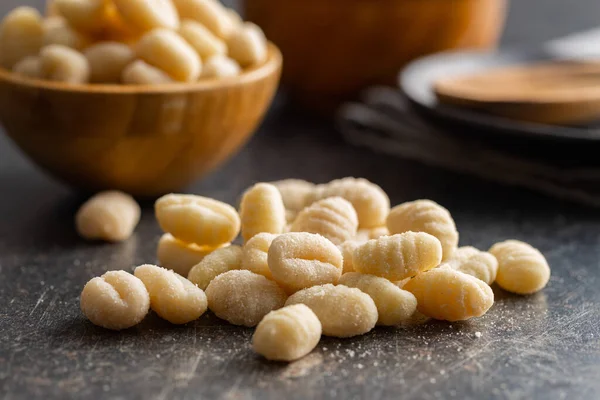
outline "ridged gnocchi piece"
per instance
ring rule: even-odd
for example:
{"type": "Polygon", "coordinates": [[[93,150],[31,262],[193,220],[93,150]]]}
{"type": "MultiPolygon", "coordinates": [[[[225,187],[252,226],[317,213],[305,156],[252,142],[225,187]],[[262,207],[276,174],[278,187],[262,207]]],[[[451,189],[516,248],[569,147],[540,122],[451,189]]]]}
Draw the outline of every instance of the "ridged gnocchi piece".
{"type": "Polygon", "coordinates": [[[352,272],[342,275],[338,284],[359,289],[370,296],[375,303],[379,315],[377,324],[387,326],[395,326],[409,319],[416,312],[417,300],[413,294],[405,290],[401,289],[387,279],[370,275],[352,272]]]}
{"type": "Polygon", "coordinates": [[[317,315],[322,325],[322,330],[324,335],[343,338],[355,336],[367,333],[375,326],[378,320],[378,313],[377,308],[372,298],[358,289],[341,285],[335,286],[331,284],[315,286],[299,291],[288,298],[286,306],[297,304],[305,304],[317,315]]]}
{"type": "Polygon", "coordinates": [[[393,281],[401,280],[415,275],[420,272],[434,268],[440,264],[442,256],[442,248],[438,239],[426,232],[407,232],[391,236],[386,236],[371,240],[363,244],[355,250],[353,257],[353,266],[356,272],[380,276],[393,281]]]}
{"type": "Polygon", "coordinates": [[[235,28],[234,21],[229,13],[222,4],[215,0],[173,0],[179,14],[182,19],[190,19],[200,23],[210,30],[213,34],[222,39],[229,37],[235,28]]]}
{"type": "Polygon", "coordinates": [[[112,0],[122,18],[129,24],[134,26],[140,31],[147,31],[158,28],[164,28],[176,30],[179,26],[179,16],[177,11],[171,0],[112,0]]]}
{"type": "Polygon", "coordinates": [[[387,219],[387,227],[391,234],[396,234],[410,231],[417,232],[426,232],[436,237],[441,242],[443,250],[443,261],[451,258],[458,245],[459,235],[454,221],[448,210],[433,201],[427,200],[417,200],[410,202],[404,203],[395,207],[391,210],[387,219]]]}
{"type": "Polygon", "coordinates": [[[388,236],[390,235],[389,231],[385,225],[380,227],[361,229],[358,230],[354,240],[362,242],[365,242],[369,240],[376,239],[382,236],[388,236]]]}
{"type": "Polygon", "coordinates": [[[67,20],[70,26],[81,32],[85,32],[91,34],[96,34],[104,28],[106,20],[107,10],[107,3],[103,0],[54,0],[55,7],[59,14],[67,20]]]}
{"type": "Polygon", "coordinates": [[[258,183],[246,191],[242,198],[240,207],[241,229],[241,235],[246,242],[256,235],[263,232],[277,234],[282,233],[286,223],[285,214],[285,210],[281,196],[277,188],[270,184],[266,183],[258,183]]]}
{"type": "Polygon", "coordinates": [[[232,324],[252,327],[257,325],[269,312],[283,307],[287,299],[286,293],[273,281],[247,270],[233,270],[221,274],[211,281],[206,290],[209,308],[218,317],[227,321],[232,324]]]}
{"type": "Polygon", "coordinates": [[[268,263],[268,252],[273,240],[279,235],[267,233],[259,233],[250,239],[243,247],[243,254],[241,268],[264,276],[272,280],[272,275],[268,263]]]}
{"type": "Polygon", "coordinates": [[[41,59],[37,56],[29,56],[16,63],[12,70],[14,73],[24,77],[39,79],[43,78],[43,75],[41,67],[41,59]]]}
{"type": "Polygon", "coordinates": [[[141,322],[148,313],[150,305],[150,298],[147,290],[142,281],[134,276],[124,271],[110,271],[99,277],[93,278],[86,284],[81,294],[80,307],[84,315],[94,324],[112,330],[120,330],[129,328],[141,322]]]}
{"type": "Polygon", "coordinates": [[[43,39],[43,46],[49,46],[47,45],[57,44],[69,47],[77,50],[81,50],[89,45],[90,39],[84,35],[72,28],[63,17],[51,17],[44,20],[43,25],[44,32],[43,39]]]}
{"type": "Polygon", "coordinates": [[[175,80],[182,82],[191,82],[199,79],[202,69],[202,63],[200,58],[194,49],[180,36],[175,32],[162,28],[157,28],[145,34],[140,40],[137,45],[137,54],[139,58],[151,65],[162,70],[175,80]]]}
{"type": "Polygon", "coordinates": [[[301,211],[310,204],[308,204],[308,198],[316,186],[312,183],[304,180],[296,179],[287,179],[278,181],[271,182],[280,192],[287,212],[291,212],[287,222],[292,222],[297,213],[301,211]]]}
{"type": "Polygon", "coordinates": [[[15,64],[27,57],[37,55],[43,44],[44,33],[42,16],[36,9],[29,7],[18,7],[10,12],[0,23],[0,65],[8,69],[12,69],[15,64]]]}
{"type": "Polygon", "coordinates": [[[150,295],[150,306],[160,317],[174,324],[184,324],[197,319],[207,310],[207,298],[204,292],[190,281],[172,271],[153,265],[146,264],[136,268],[134,272],[135,276],[143,282],[147,289],[150,295]]]}
{"type": "Polygon", "coordinates": [[[75,217],[75,222],[77,231],[81,237],[90,240],[103,240],[111,242],[119,242],[128,239],[132,234],[139,221],[141,213],[140,205],[129,195],[125,193],[117,191],[105,191],[97,194],[86,201],[79,209],[75,217]]]}
{"type": "Polygon", "coordinates": [[[117,42],[99,42],[87,48],[83,54],[87,58],[90,68],[90,81],[93,83],[116,83],[120,82],[124,69],[135,60],[135,53],[128,45],[117,42]]]}
{"type": "Polygon", "coordinates": [[[157,258],[160,266],[172,270],[182,276],[187,276],[191,268],[198,264],[209,254],[216,250],[216,247],[204,246],[198,246],[194,244],[189,244],[176,239],[171,234],[165,233],[159,240],[157,248],[157,258]]]}
{"type": "Polygon", "coordinates": [[[136,60],[127,66],[123,71],[121,78],[122,83],[130,85],[153,85],[174,83],[175,81],[168,74],[157,68],[152,66],[141,60],[136,60]]]}
{"type": "Polygon", "coordinates": [[[494,303],[494,295],[492,289],[484,282],[470,275],[454,270],[450,266],[444,265],[437,268],[419,274],[404,285],[403,289],[414,294],[418,302],[417,310],[426,316],[439,320],[456,321],[465,320],[484,315],[494,303]]]}
{"type": "Polygon", "coordinates": [[[343,265],[343,259],[340,250],[331,242],[320,235],[302,232],[283,234],[274,239],[268,251],[268,264],[274,279],[289,293],[293,293],[299,290],[313,286],[329,283],[336,284],[341,276],[343,265]]]}
{"type": "Polygon", "coordinates": [[[195,50],[203,60],[205,60],[215,55],[225,55],[227,52],[227,47],[224,41],[217,37],[208,29],[200,23],[192,20],[183,20],[179,29],[179,33],[195,50]]]}
{"type": "Polygon", "coordinates": [[[507,291],[523,295],[535,293],[543,289],[548,283],[551,273],[550,268],[545,258],[541,252],[528,244],[517,240],[510,240],[498,243],[491,247],[489,251],[498,261],[498,269],[496,279],[496,283],[501,287],[507,291]]]}
{"type": "Polygon", "coordinates": [[[259,65],[266,61],[267,57],[267,40],[264,33],[260,27],[252,23],[246,23],[234,30],[227,40],[228,50],[228,55],[239,63],[240,66],[244,68],[254,65],[259,65]]]}
{"type": "Polygon", "coordinates": [[[357,214],[359,222],[359,228],[373,228],[382,226],[386,224],[386,218],[390,209],[390,201],[386,193],[377,185],[362,178],[349,177],[332,181],[326,184],[317,185],[309,197],[308,202],[312,203],[321,199],[334,196],[339,196],[344,198],[352,204],[357,214]]]}
{"type": "Polygon", "coordinates": [[[458,271],[462,272],[475,277],[490,285],[495,281],[498,268],[498,262],[494,256],[487,252],[480,251],[474,247],[466,246],[457,249],[452,257],[447,261],[447,265],[458,271]]]}
{"type": "Polygon", "coordinates": [[[335,244],[339,245],[355,236],[358,228],[358,221],[356,213],[351,203],[340,197],[331,197],[316,202],[311,205],[300,212],[291,226],[291,232],[306,232],[320,234],[335,244]]]}
{"type": "Polygon", "coordinates": [[[354,272],[353,259],[353,255],[355,250],[363,244],[360,241],[350,240],[345,242],[338,246],[342,254],[343,258],[343,275],[350,272],[354,272]]]}
{"type": "Polygon", "coordinates": [[[43,48],[40,52],[40,61],[42,74],[44,78],[48,80],[72,84],[83,84],[89,82],[90,74],[90,67],[86,58],[78,51],[62,45],[50,45],[43,48]]]}
{"type": "Polygon", "coordinates": [[[202,78],[220,78],[233,77],[237,76],[241,73],[241,69],[236,61],[224,55],[217,54],[207,59],[203,67],[202,78]]]}
{"type": "Polygon", "coordinates": [[[316,346],[321,338],[322,326],[319,320],[313,311],[303,304],[295,304],[271,312],[264,317],[258,325],[253,336],[253,348],[255,352],[270,360],[279,361],[293,361],[301,358],[310,353],[316,346]]]}
{"type": "Polygon", "coordinates": [[[193,195],[170,194],[162,197],[156,201],[155,206],[156,217],[163,231],[170,233],[176,238],[185,242],[215,247],[233,241],[238,235],[240,228],[240,219],[236,210],[228,204],[209,198],[193,195]]]}
{"type": "Polygon", "coordinates": [[[241,269],[242,257],[242,247],[235,245],[231,245],[220,248],[207,255],[201,262],[192,267],[188,275],[189,280],[203,290],[206,290],[211,281],[221,274],[233,270],[241,269]]]}

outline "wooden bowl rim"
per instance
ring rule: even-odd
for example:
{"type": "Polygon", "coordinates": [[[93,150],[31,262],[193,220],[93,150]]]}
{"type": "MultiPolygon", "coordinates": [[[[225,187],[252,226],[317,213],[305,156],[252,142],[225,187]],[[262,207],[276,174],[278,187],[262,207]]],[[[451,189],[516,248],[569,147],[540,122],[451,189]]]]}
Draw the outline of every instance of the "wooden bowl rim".
{"type": "Polygon", "coordinates": [[[283,60],[281,50],[271,42],[267,43],[267,59],[263,64],[244,70],[241,75],[231,78],[216,78],[187,83],[183,82],[153,85],[94,84],[70,84],[30,78],[20,76],[0,67],[0,80],[19,86],[23,86],[45,90],[60,92],[68,92],[98,94],[154,94],[188,92],[201,92],[234,87],[261,80],[280,71],[283,60]]]}

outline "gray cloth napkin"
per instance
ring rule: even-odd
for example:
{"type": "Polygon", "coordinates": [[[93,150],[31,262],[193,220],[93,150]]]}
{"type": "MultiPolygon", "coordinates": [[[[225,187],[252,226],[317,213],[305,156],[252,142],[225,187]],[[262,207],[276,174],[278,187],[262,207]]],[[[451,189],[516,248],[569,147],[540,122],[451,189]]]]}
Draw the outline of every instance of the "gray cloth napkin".
{"type": "Polygon", "coordinates": [[[427,122],[411,109],[406,99],[399,90],[391,87],[373,87],[364,92],[361,103],[348,103],[341,107],[336,120],[339,130],[347,141],[354,145],[416,161],[432,166],[469,174],[500,183],[528,188],[558,198],[596,207],[600,207],[600,168],[569,168],[561,167],[542,161],[536,161],[506,153],[485,142],[472,141],[467,138],[445,132],[427,122]]]}

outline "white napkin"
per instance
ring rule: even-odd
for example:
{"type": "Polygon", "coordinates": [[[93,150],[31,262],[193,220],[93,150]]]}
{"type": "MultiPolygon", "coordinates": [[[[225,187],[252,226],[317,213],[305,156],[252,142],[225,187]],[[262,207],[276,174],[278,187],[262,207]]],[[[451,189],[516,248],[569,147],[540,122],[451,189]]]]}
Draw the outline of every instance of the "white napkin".
{"type": "Polygon", "coordinates": [[[376,152],[387,153],[433,166],[473,175],[486,179],[506,184],[524,187],[544,193],[551,196],[600,208],[600,168],[566,168],[505,153],[484,142],[479,142],[463,137],[443,132],[425,121],[411,109],[407,101],[398,89],[390,87],[373,87],[365,92],[361,103],[348,103],[340,108],[336,121],[339,129],[347,141],[353,145],[366,147],[376,152]]]}

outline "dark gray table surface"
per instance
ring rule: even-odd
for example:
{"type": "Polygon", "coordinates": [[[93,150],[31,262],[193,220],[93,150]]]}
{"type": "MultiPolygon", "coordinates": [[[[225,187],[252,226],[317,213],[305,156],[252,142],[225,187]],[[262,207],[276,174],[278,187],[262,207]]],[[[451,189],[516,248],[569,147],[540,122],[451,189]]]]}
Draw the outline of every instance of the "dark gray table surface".
{"type": "MultiPolygon", "coordinates": [[[[37,171],[4,136],[0,136],[0,386],[0,395],[6,399],[127,398],[142,399],[203,398],[243,399],[378,398],[431,399],[435,398],[584,399],[600,398],[600,212],[560,202],[524,191],[496,185],[349,147],[338,142],[327,123],[275,106],[257,135],[243,151],[213,175],[193,186],[190,191],[233,203],[242,189],[257,181],[294,177],[323,182],[342,176],[362,176],[377,182],[390,194],[393,204],[416,198],[431,198],[451,209],[461,233],[461,243],[486,248],[497,241],[509,238],[526,240],[544,252],[552,268],[552,277],[545,291],[529,297],[511,296],[497,290],[497,302],[486,316],[469,322],[452,324],[436,322],[395,328],[378,328],[365,336],[344,340],[324,338],[312,355],[289,365],[264,362],[249,347],[252,330],[226,325],[209,313],[196,322],[175,327],[151,315],[138,327],[121,333],[107,332],[88,323],[80,314],[78,298],[85,281],[110,269],[130,269],[137,264],[154,261],[156,243],[160,233],[150,207],[146,207],[137,233],[127,242],[116,245],[84,243],[73,231],[73,215],[82,198],[37,171]]],[[[514,2],[504,43],[532,43],[598,24],[600,11],[598,0],[521,0],[514,2]]],[[[1,13],[22,1],[4,0],[0,6],[1,13]]]]}

